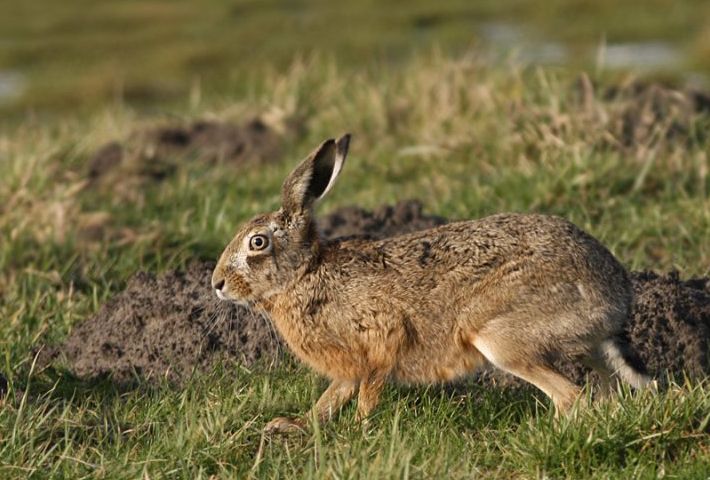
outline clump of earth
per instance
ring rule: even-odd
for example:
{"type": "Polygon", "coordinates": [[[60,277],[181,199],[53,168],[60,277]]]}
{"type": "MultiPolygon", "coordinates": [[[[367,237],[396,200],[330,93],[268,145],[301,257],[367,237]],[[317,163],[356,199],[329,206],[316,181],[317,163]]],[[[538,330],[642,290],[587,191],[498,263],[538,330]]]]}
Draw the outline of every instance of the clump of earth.
{"type": "Polygon", "coordinates": [[[575,97],[578,101],[577,109],[573,112],[576,118],[584,122],[591,133],[597,128],[602,128],[597,133],[601,142],[613,148],[620,147],[625,150],[647,149],[651,145],[657,147],[662,144],[686,144],[692,141],[697,132],[695,125],[698,115],[710,113],[710,94],[699,90],[677,89],[657,83],[647,83],[639,81],[633,81],[604,88],[594,84],[586,74],[581,74],[575,86],[575,97]]]}
{"type": "MultiPolygon", "coordinates": [[[[117,382],[129,381],[137,376],[150,380],[165,377],[179,384],[197,371],[207,371],[217,363],[236,362],[246,365],[274,366],[287,351],[268,319],[246,308],[219,301],[211,290],[210,279],[214,262],[193,263],[185,271],[170,271],[158,276],[150,273],[138,273],[128,283],[127,288],[107,303],[95,314],[76,327],[62,345],[45,349],[44,361],[63,365],[77,376],[87,378],[109,375],[117,382]]],[[[710,369],[710,279],[683,280],[675,273],[633,272],[631,277],[635,294],[635,303],[626,327],[627,337],[650,373],[660,379],[670,374],[681,380],[683,375],[698,378],[706,376],[710,369]]],[[[361,236],[378,239],[444,224],[443,218],[425,214],[419,202],[407,201],[369,211],[354,207],[341,208],[321,219],[320,227],[326,237],[361,236]]],[[[504,374],[487,370],[478,375],[478,382],[512,385],[521,383],[504,374]]],[[[588,371],[577,365],[560,366],[568,376],[583,384],[588,371]]]]}
{"type": "Polygon", "coordinates": [[[260,117],[255,117],[240,123],[234,123],[206,120],[199,120],[188,123],[171,123],[136,131],[123,141],[112,141],[99,148],[88,160],[87,175],[90,187],[99,189],[108,188],[114,195],[118,186],[123,197],[129,198],[141,186],[162,181],[175,173],[180,165],[188,162],[217,163],[229,163],[239,167],[271,163],[281,158],[281,151],[284,141],[298,127],[287,122],[268,122],[260,117]]]}
{"type": "Polygon", "coordinates": [[[304,124],[282,114],[267,111],[261,115],[234,122],[212,120],[174,121],[135,130],[125,138],[104,144],[89,156],[86,169],[75,173],[77,184],[64,187],[61,201],[50,212],[42,205],[36,217],[44,218],[56,240],[63,241],[70,231],[74,233],[78,242],[85,247],[94,248],[98,242],[130,243],[150,234],[117,225],[109,212],[92,210],[88,203],[78,201],[77,194],[85,190],[105,195],[114,202],[129,202],[140,205],[150,189],[193,165],[204,167],[216,164],[227,164],[237,171],[277,162],[282,158],[284,145],[304,131],[304,124]]]}

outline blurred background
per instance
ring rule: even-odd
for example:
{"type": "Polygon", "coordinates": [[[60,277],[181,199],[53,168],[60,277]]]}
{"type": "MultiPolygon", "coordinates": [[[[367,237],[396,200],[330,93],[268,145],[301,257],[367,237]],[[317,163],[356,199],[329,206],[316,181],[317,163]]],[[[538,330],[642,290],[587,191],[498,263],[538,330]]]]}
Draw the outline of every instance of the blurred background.
{"type": "Polygon", "coordinates": [[[35,0],[23,2],[4,0],[0,20],[0,113],[5,121],[26,115],[50,115],[72,111],[89,111],[113,101],[147,109],[194,101],[196,97],[218,99],[256,90],[265,71],[284,71],[296,58],[324,57],[343,69],[369,69],[396,66],[417,51],[439,49],[449,55],[473,54],[523,65],[543,65],[551,69],[585,69],[599,75],[619,75],[633,71],[678,87],[704,88],[710,86],[710,3],[706,0],[637,0],[620,2],[609,0],[439,0],[434,2],[422,0],[332,2],[325,0],[203,0],[128,0],[108,2],[35,0]]]}

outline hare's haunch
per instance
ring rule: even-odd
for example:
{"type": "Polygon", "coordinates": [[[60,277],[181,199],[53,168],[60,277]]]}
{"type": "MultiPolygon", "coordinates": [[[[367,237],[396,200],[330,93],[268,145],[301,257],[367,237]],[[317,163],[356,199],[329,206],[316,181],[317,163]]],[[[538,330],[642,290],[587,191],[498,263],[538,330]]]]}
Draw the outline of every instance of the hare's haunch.
{"type": "MultiPolygon", "coordinates": [[[[282,206],[278,211],[256,217],[244,225],[224,251],[213,274],[212,284],[220,298],[249,304],[267,313],[296,356],[333,381],[313,408],[322,422],[328,419],[357,393],[358,397],[357,417],[365,418],[377,404],[381,390],[388,380],[413,383],[446,382],[470,373],[486,361],[537,386],[551,398],[559,412],[571,408],[580,390],[553,366],[559,361],[580,361],[598,371],[607,383],[616,375],[638,388],[649,382],[649,378],[628,364],[628,346],[621,335],[631,302],[631,288],[626,271],[602,244],[563,218],[540,215],[500,214],[473,221],[453,223],[429,230],[378,241],[356,240],[326,241],[319,237],[313,214],[314,203],[329,191],[345,162],[350,135],[338,139],[325,141],[288,176],[282,187],[282,206]]],[[[273,430],[288,430],[305,426],[302,419],[276,418],[266,428],[273,430]]]]}

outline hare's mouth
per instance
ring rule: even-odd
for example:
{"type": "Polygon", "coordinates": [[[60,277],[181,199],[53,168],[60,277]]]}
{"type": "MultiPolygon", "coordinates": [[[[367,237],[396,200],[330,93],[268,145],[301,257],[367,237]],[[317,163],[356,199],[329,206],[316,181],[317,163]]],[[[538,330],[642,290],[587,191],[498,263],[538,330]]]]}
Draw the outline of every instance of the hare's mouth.
{"type": "Polygon", "coordinates": [[[245,307],[251,307],[253,303],[247,300],[235,299],[228,296],[221,290],[215,289],[216,296],[221,300],[240,306],[245,307]]]}

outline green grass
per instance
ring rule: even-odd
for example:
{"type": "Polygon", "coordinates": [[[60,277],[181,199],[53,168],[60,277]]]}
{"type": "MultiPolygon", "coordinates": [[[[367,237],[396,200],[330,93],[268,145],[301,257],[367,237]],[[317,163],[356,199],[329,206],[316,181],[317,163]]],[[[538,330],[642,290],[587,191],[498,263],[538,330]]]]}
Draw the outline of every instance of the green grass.
{"type": "Polygon", "coordinates": [[[124,390],[108,381],[86,382],[62,372],[32,370],[32,349],[40,339],[60,340],[77,324],[93,313],[139,268],[158,271],[181,266],[195,258],[216,258],[242,220],[277,206],[280,181],[295,162],[323,139],[349,130],[355,135],[346,170],[321,212],[352,202],[369,207],[410,197],[422,198],[428,211],[452,218],[469,218],[509,210],[562,214],[603,240],[629,268],[678,269],[686,276],[710,274],[709,117],[672,113],[657,120],[656,130],[625,146],[619,122],[635,108],[631,99],[607,99],[598,93],[588,107],[579,102],[574,76],[542,70],[489,64],[479,59],[457,60],[437,53],[418,56],[396,66],[354,72],[320,60],[296,62],[283,74],[264,74],[251,92],[222,102],[199,100],[173,114],[181,118],[241,119],[254,112],[275,111],[304,122],[304,134],[287,141],[287,154],[273,166],[240,171],[221,164],[208,169],[196,162],[185,162],[168,181],[143,188],[131,202],[110,192],[80,189],[88,156],[106,141],[126,138],[131,131],[170,120],[116,104],[90,116],[71,116],[47,123],[28,118],[0,136],[0,369],[10,380],[10,391],[0,406],[0,475],[4,478],[154,477],[281,477],[366,478],[496,477],[707,478],[710,473],[710,390],[706,384],[685,384],[659,394],[628,395],[583,412],[578,419],[555,422],[548,400],[531,388],[516,391],[468,386],[453,393],[439,388],[389,388],[368,427],[355,424],[352,405],[339,419],[304,436],[287,439],[265,439],[259,431],[271,416],[304,412],[324,387],[323,381],[294,363],[270,372],[225,365],[222,370],[199,375],[184,388],[140,383],[124,390]],[[134,240],[125,243],[120,236],[89,242],[79,234],[86,213],[107,213],[111,231],[130,231],[134,240]],[[678,135],[665,135],[673,125],[678,135]]]}
{"type": "Polygon", "coordinates": [[[296,55],[320,54],[337,59],[340,67],[358,70],[371,67],[374,61],[386,64],[404,63],[414,52],[438,46],[447,51],[461,52],[474,49],[506,55],[527,49],[542,50],[545,43],[554,42],[569,50],[563,65],[593,67],[601,43],[665,42],[678,50],[678,65],[660,72],[676,78],[679,72],[709,74],[710,7],[704,0],[637,0],[621,2],[606,0],[560,0],[541,2],[537,0],[481,1],[450,0],[431,2],[425,0],[384,2],[365,0],[336,4],[322,0],[277,1],[257,0],[192,2],[187,0],[132,0],[113,2],[35,0],[31,2],[5,2],[1,23],[0,73],[7,71],[20,75],[23,90],[15,97],[0,101],[0,113],[18,118],[28,114],[43,115],[49,112],[92,111],[109,101],[116,101],[156,109],[201,96],[221,98],[250,90],[266,69],[284,70],[296,55]],[[513,42],[503,34],[486,36],[487,27],[512,32],[513,42]]]}
{"type": "Polygon", "coordinates": [[[455,394],[436,388],[409,390],[388,389],[384,402],[366,427],[354,422],[354,408],[347,408],[335,422],[317,427],[307,434],[286,438],[266,438],[260,430],[266,420],[285,411],[300,412],[304,404],[314,400],[323,382],[297,369],[267,375],[234,369],[197,380],[181,391],[165,387],[120,391],[108,383],[83,384],[62,377],[54,383],[44,380],[30,388],[37,396],[6,405],[0,417],[7,426],[0,451],[4,477],[26,475],[67,477],[96,476],[115,478],[161,477],[204,478],[213,475],[224,477],[412,478],[443,476],[450,478],[490,477],[647,478],[666,475],[670,478],[706,478],[710,471],[707,432],[710,397],[706,388],[686,386],[658,396],[646,394],[633,399],[626,395],[581,413],[577,419],[556,420],[542,398],[531,390],[499,391],[473,386],[455,394]]]}

